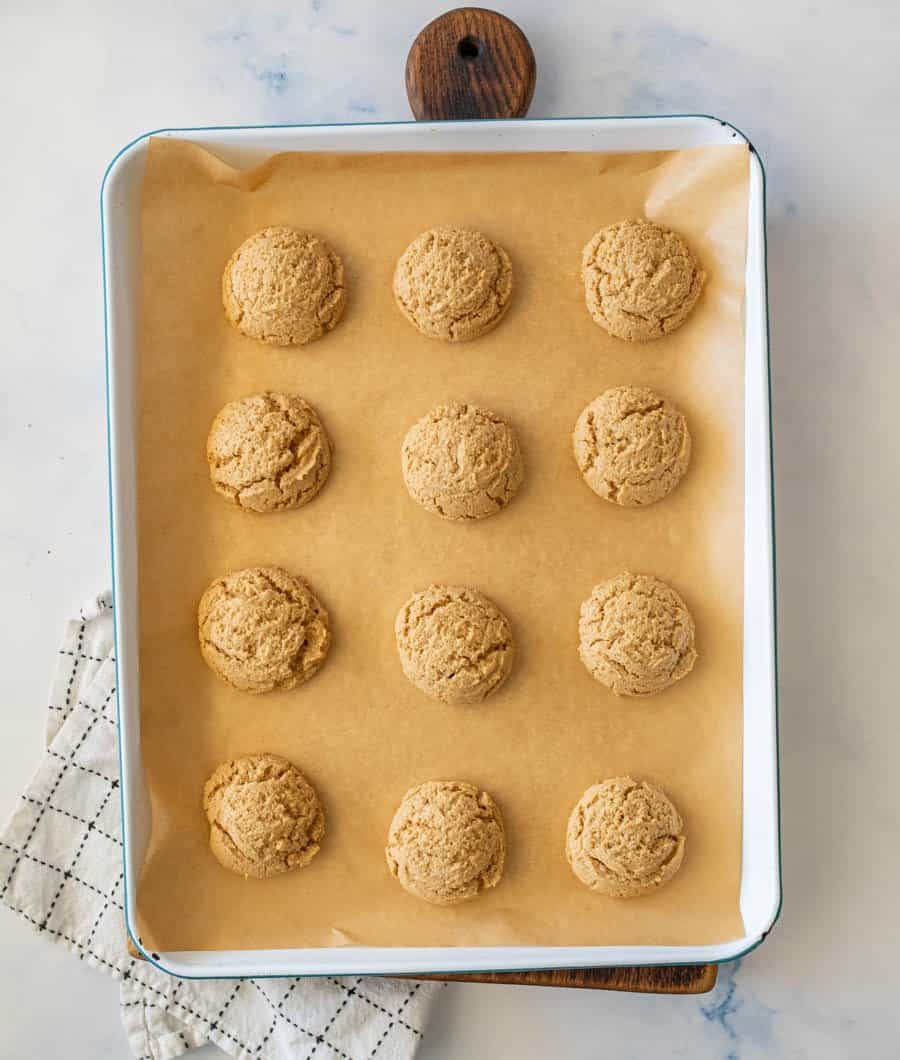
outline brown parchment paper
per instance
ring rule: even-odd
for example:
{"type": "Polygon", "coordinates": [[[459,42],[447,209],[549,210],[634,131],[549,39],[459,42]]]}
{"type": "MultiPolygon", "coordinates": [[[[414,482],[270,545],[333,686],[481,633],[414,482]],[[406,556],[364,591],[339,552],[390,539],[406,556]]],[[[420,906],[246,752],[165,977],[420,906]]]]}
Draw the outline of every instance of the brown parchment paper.
{"type": "Polygon", "coordinates": [[[356,155],[295,153],[276,156],[252,171],[237,172],[195,145],[161,138],[150,143],[143,198],[143,286],[139,397],[139,510],[142,743],[153,814],[152,837],[138,894],[141,937],[153,949],[257,948],[337,945],[704,944],[740,936],[743,440],[743,304],[748,157],[743,146],[637,154],[356,155]],[[276,563],[307,577],[331,614],[335,644],[322,672],[299,690],[254,697],[226,687],[202,662],[196,636],[196,603],[210,580],[235,568],[276,563]],[[317,407],[335,444],[333,475],[318,498],[300,511],[260,516],[231,508],[209,486],[204,450],[209,423],[225,401],[265,389],[298,391],[317,407]],[[220,760],[264,749],[295,761],[316,785],[327,810],[327,835],[310,867],[272,880],[248,882],[222,869],[210,854],[200,801],[203,781],[220,760]],[[507,870],[498,888],[458,907],[434,908],[409,897],[388,874],[382,853],[388,824],[406,788],[436,777],[468,779],[491,791],[503,810],[508,836],[507,870]],[[326,238],[345,261],[349,296],[345,318],[331,334],[304,349],[276,349],[242,336],[226,322],[219,297],[222,266],[243,238],[271,223],[307,227],[326,238]],[[611,339],[587,316],[579,274],[582,246],[600,226],[642,213],[681,231],[710,274],[706,289],[688,324],[670,337],[641,347],[611,339]],[[624,569],[656,574],[676,586],[695,616],[700,657],[693,673],[671,690],[646,700],[618,699],[589,677],[577,655],[578,608],[595,583],[624,569]],[[592,895],[574,878],[564,858],[564,830],[572,806],[589,783],[625,772],[662,784],[684,814],[688,839],[684,867],[672,884],[649,898],[619,901],[592,895]],[[475,524],[450,524],[419,508],[404,491],[398,451],[405,432],[429,407],[452,398],[480,403],[508,415],[521,436],[526,482],[506,511],[475,524]],[[499,693],[478,707],[447,707],[422,696],[401,673],[393,636],[394,615],[408,594],[433,582],[468,584],[487,592],[511,618],[518,650],[513,676],[499,693]],[[581,479],[571,453],[570,433],[582,407],[607,387],[627,382],[659,388],[686,412],[694,442],[691,470],[672,496],[647,510],[623,510],[594,496],[581,479]],[[477,226],[509,250],[516,284],[509,314],[493,333],[470,344],[449,345],[421,337],[392,303],[391,274],[398,255],[421,230],[444,222],[477,226]]]}

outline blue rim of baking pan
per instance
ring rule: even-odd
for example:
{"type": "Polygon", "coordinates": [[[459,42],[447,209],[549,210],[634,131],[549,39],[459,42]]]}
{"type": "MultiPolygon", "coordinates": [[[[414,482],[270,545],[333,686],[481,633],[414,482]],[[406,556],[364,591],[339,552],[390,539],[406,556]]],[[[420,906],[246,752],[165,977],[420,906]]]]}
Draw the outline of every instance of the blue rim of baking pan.
{"type": "MultiPolygon", "coordinates": [[[[765,356],[767,381],[772,562],[773,646],[777,860],[778,874],[778,900],[769,928],[739,953],[714,960],[646,963],[635,967],[683,967],[732,963],[750,954],[764,942],[779,919],[783,908],[783,856],[782,852],[778,658],[777,559],[775,513],[774,442],[772,408],[771,329],[768,310],[767,177],[763,159],[750,140],[736,125],[712,115],[699,113],[680,114],[579,116],[532,119],[544,122],[609,121],[648,119],[705,119],[731,129],[734,138],[743,140],[759,163],[762,180],[762,238],[763,298],[766,310],[765,356]]],[[[286,123],[251,125],[222,125],[156,128],[135,137],[117,152],[106,168],[100,186],[101,273],[104,314],[104,356],[106,403],[108,511],[111,556],[115,553],[110,376],[109,298],[106,280],[105,218],[103,200],[106,183],[118,160],[135,145],[156,135],[200,132],[349,127],[393,127],[423,124],[411,120],[401,121],[330,123],[286,123]]],[[[345,974],[359,974],[358,971],[297,974],[211,975],[189,975],[168,969],[157,953],[147,951],[130,923],[126,866],[124,785],[120,784],[120,813],[123,824],[122,837],[124,920],[128,936],[147,962],[166,974],[186,979],[226,979],[323,978],[345,974]]],[[[118,761],[121,777],[123,764],[120,707],[118,693],[116,699],[118,761]]],[[[119,659],[117,623],[113,622],[116,684],[119,688],[119,659]]],[[[497,120],[464,119],[440,124],[467,125],[490,124],[497,120]]],[[[525,966],[497,970],[510,973],[553,970],[525,966]]],[[[409,977],[442,973],[442,969],[430,970],[419,969],[416,973],[401,973],[409,977]]],[[[114,612],[117,593],[114,561],[111,573],[114,612]]],[[[368,976],[396,977],[399,973],[364,973],[368,976]]],[[[474,969],[470,974],[479,974],[490,969],[474,969]]],[[[454,969],[452,974],[468,974],[454,969]]]]}

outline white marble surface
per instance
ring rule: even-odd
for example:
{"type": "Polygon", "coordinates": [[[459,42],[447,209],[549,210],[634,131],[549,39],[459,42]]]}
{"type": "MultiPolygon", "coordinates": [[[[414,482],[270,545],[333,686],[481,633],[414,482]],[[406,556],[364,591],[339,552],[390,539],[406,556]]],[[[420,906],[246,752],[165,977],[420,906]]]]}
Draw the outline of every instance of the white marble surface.
{"type": "MultiPolygon", "coordinates": [[[[767,164],[778,523],[785,905],[781,921],[761,950],[722,972],[716,993],[701,999],[664,999],[468,986],[443,991],[422,1058],[671,1055],[695,1058],[896,1057],[900,1052],[894,952],[900,942],[896,674],[897,528],[900,458],[897,257],[900,211],[897,197],[900,15],[894,0],[764,0],[740,5],[702,0],[645,0],[641,4],[510,0],[503,6],[528,32],[539,61],[533,116],[701,111],[726,117],[747,132],[767,164]]],[[[427,0],[365,3],[348,0],[186,0],[181,2],[6,0],[0,7],[2,253],[0,257],[3,393],[0,421],[0,644],[0,812],[11,807],[39,755],[47,675],[62,621],[72,608],[109,581],[97,191],[106,163],[123,143],[145,129],[167,125],[402,119],[408,116],[401,70],[416,29],[445,5],[427,0]]],[[[4,911],[0,915],[0,1056],[126,1057],[113,983],[48,944],[4,911]]]]}

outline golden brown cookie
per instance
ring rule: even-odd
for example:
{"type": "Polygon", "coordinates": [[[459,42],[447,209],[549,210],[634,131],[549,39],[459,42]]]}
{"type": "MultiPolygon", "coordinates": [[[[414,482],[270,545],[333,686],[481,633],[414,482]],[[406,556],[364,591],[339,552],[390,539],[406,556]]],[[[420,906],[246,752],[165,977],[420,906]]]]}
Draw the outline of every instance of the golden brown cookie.
{"type": "Polygon", "coordinates": [[[515,430],[503,418],[491,411],[469,404],[455,403],[436,407],[411,427],[402,444],[401,459],[404,480],[410,494],[421,506],[450,520],[459,521],[480,519],[498,512],[510,501],[522,482],[523,462],[515,430]]]}
{"type": "Polygon", "coordinates": [[[494,887],[501,880],[505,856],[505,836],[502,816],[495,802],[487,792],[480,792],[476,786],[462,781],[433,781],[411,788],[405,795],[391,823],[385,854],[390,872],[410,894],[436,905],[451,905],[471,898],[485,889],[494,887]]]}
{"type": "Polygon", "coordinates": [[[671,879],[682,865],[685,843],[682,820],[674,805],[658,787],[626,777],[618,777],[603,781],[587,789],[572,811],[566,833],[566,856],[576,877],[592,891],[618,898],[636,897],[653,892],[671,879]]]}
{"type": "Polygon", "coordinates": [[[469,704],[479,702],[499,688],[511,670],[514,652],[511,629],[507,618],[489,599],[475,589],[433,585],[410,597],[399,611],[395,624],[398,651],[405,675],[417,687],[431,697],[451,704],[469,704]]]}
{"type": "Polygon", "coordinates": [[[289,689],[308,680],[321,668],[327,656],[331,639],[328,613],[303,579],[277,567],[256,567],[236,571],[214,581],[203,594],[198,608],[198,632],[203,658],[215,673],[227,683],[240,690],[255,693],[289,689]]]}
{"type": "Polygon", "coordinates": [[[691,438],[683,414],[664,398],[648,388],[625,386],[605,391],[583,410],[573,431],[573,448],[576,461],[586,482],[598,496],[626,507],[646,506],[660,500],[673,490],[688,468],[691,454],[691,438]]]}
{"type": "Polygon", "coordinates": [[[315,410],[299,395],[268,392],[229,402],[215,417],[209,433],[206,450],[211,482],[216,491],[242,509],[264,513],[301,507],[314,498],[327,480],[331,466],[331,449],[327,434],[315,410]]]}
{"type": "Polygon", "coordinates": [[[662,691],[689,673],[696,661],[694,621],[683,600],[669,585],[654,576],[623,573],[596,586],[581,607],[579,629],[581,659],[593,677],[618,695],[645,696],[662,691]]]}
{"type": "Polygon", "coordinates": [[[690,249],[678,234],[649,220],[637,219],[618,222],[598,231],[583,249],[582,270],[587,307],[594,321],[615,337],[633,342],[643,342],[659,338],[674,331],[683,324],[699,298],[706,276],[690,249]]]}
{"type": "Polygon", "coordinates": [[[395,299],[404,316],[424,335],[453,342],[472,340],[492,329],[507,311],[512,291],[512,268],[508,253],[479,232],[471,229],[446,226],[425,231],[409,245],[397,263],[393,283],[395,299]]]}
{"type": "Polygon", "coordinates": [[[307,865],[319,851],[325,830],[324,812],[318,795],[300,770],[287,760],[272,754],[255,754],[229,761],[218,766],[204,785],[203,807],[210,825],[210,847],[217,860],[227,869],[244,877],[265,878],[307,865]]]}
{"type": "Polygon", "coordinates": [[[227,319],[244,334],[266,343],[282,346],[302,345],[319,338],[334,327],[341,318],[345,302],[344,269],[340,258],[327,244],[310,233],[279,225],[267,228],[249,237],[234,253],[225,268],[222,280],[222,297],[227,319]]]}

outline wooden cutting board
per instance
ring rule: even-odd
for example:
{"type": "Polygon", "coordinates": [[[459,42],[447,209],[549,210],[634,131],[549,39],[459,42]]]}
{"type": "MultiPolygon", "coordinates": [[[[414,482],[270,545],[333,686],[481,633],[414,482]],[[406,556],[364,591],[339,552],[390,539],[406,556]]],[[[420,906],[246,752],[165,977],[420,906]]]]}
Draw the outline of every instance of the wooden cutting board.
{"type": "MultiPolygon", "coordinates": [[[[530,44],[518,26],[506,17],[486,9],[469,7],[452,10],[429,23],[413,42],[406,63],[406,91],[415,118],[424,121],[482,118],[517,118],[525,116],[534,92],[537,65],[530,44]]],[[[642,993],[675,994],[699,994],[711,991],[717,980],[717,965],[619,967],[407,976],[403,978],[454,982],[612,990],[642,993]]],[[[134,958],[144,958],[128,937],[128,950],[134,958]]]]}

